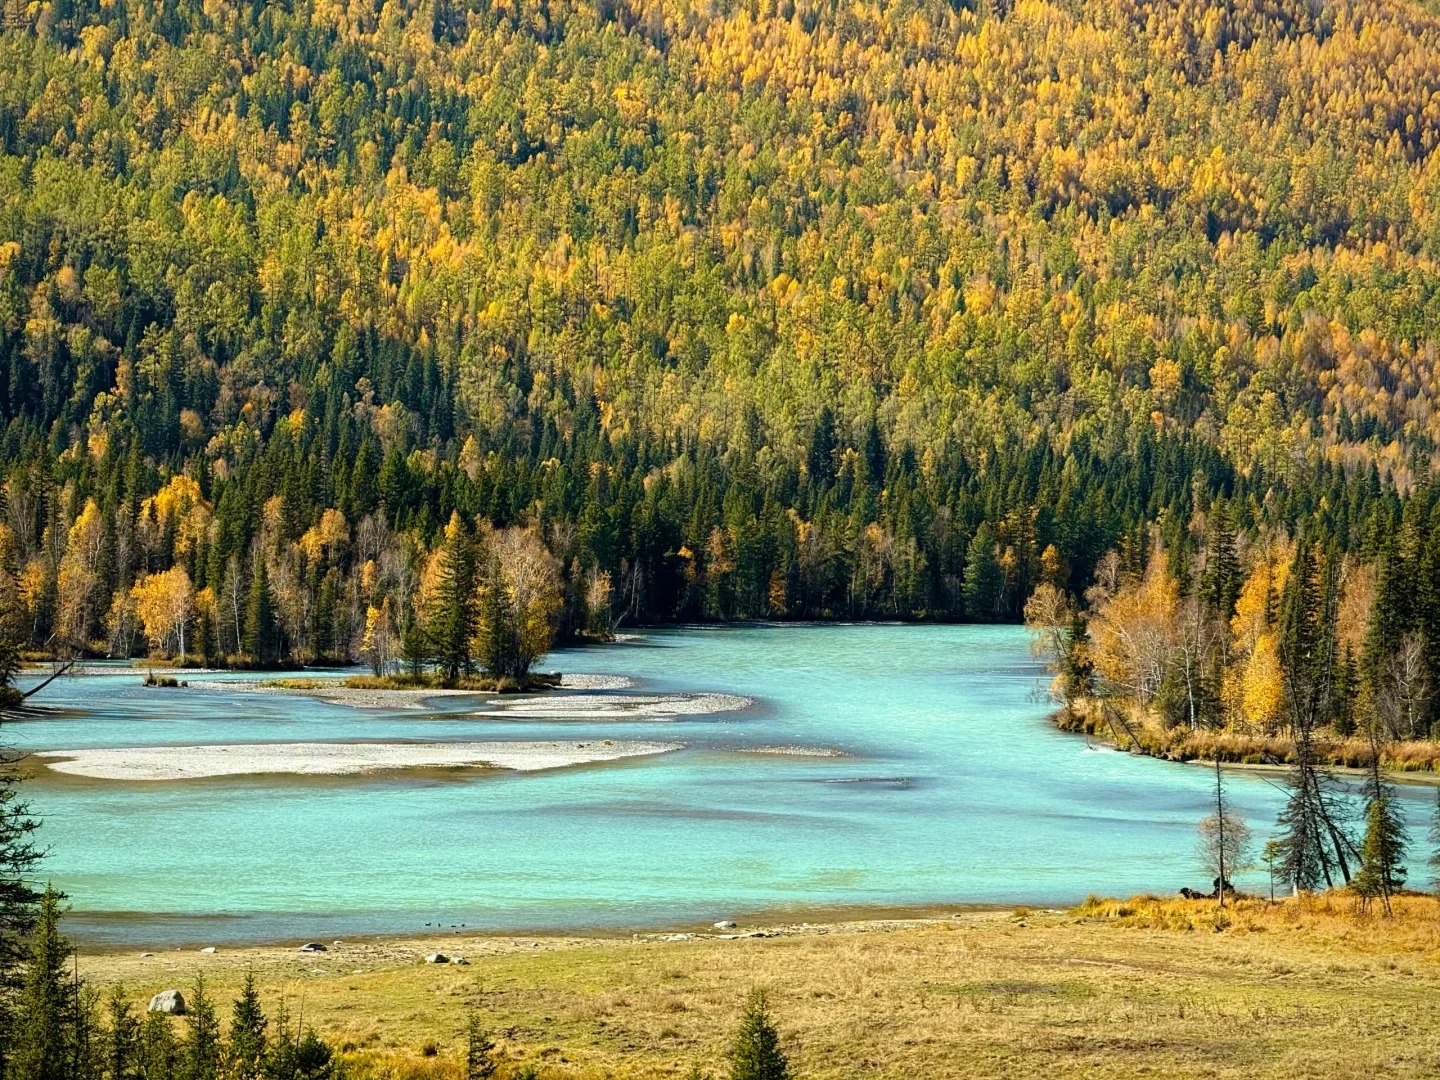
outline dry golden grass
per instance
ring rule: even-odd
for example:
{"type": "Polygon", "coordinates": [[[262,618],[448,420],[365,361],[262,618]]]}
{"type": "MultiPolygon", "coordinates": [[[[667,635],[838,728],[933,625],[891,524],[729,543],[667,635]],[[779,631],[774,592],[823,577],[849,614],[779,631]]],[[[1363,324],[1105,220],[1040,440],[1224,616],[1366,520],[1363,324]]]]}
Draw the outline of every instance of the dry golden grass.
{"type": "Polygon", "coordinates": [[[1403,898],[1393,919],[1359,914],[1348,896],[1281,902],[1242,901],[1221,916],[1214,903],[1150,898],[1091,900],[1072,912],[971,913],[953,918],[778,928],[774,937],[722,940],[708,934],[687,940],[454,938],[345,944],[317,958],[278,948],[83,957],[82,970],[95,982],[123,981],[137,1001],[168,985],[184,987],[202,970],[216,993],[227,998],[251,966],[272,1004],[280,993],[328,1038],[346,1047],[356,1077],[455,1078],[464,1011],[474,1007],[497,1032],[511,1065],[535,1064],[545,1077],[642,1079],[683,1076],[695,1062],[716,1076],[742,999],[753,986],[766,986],[801,1074],[810,1078],[1133,1077],[1415,1077],[1440,1075],[1440,911],[1430,897],[1403,898]],[[470,967],[424,965],[418,958],[436,949],[468,956],[470,967]]]}

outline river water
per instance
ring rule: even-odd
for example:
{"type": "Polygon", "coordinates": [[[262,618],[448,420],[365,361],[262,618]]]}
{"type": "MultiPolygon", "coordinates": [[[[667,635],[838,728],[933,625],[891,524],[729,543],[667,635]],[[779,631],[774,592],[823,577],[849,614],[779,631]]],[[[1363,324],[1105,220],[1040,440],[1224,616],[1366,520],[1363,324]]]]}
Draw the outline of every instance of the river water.
{"type": "MultiPolygon", "coordinates": [[[[870,906],[1073,903],[1091,892],[1119,895],[1205,884],[1195,852],[1195,823],[1209,811],[1211,772],[1098,748],[1052,729],[1024,632],[1015,627],[844,625],[679,629],[643,633],[611,647],[557,651],[543,665],[549,670],[633,676],[632,689],[562,692],[534,702],[440,697],[424,708],[366,709],[237,689],[144,689],[134,669],[66,678],[39,697],[55,715],[6,725],[5,738],[29,750],[311,741],[662,740],[684,748],[660,755],[541,771],[410,771],[341,776],[272,775],[166,781],[107,780],[58,775],[45,768],[26,790],[50,855],[44,870],[72,899],[71,931],[84,939],[149,944],[319,937],[446,928],[541,930],[670,926],[746,915],[870,906]],[[706,698],[670,701],[667,695],[715,692],[751,699],[746,708],[707,712],[706,698]]],[[[1228,778],[1230,797],[1264,839],[1284,795],[1268,779],[1239,771],[1228,778]]],[[[1418,822],[1429,790],[1406,793],[1418,822]]]]}

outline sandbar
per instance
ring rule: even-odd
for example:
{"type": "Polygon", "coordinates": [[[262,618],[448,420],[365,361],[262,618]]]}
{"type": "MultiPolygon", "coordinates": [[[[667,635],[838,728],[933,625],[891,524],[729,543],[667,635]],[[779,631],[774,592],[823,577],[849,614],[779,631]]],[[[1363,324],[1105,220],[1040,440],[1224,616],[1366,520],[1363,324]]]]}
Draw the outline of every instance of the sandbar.
{"type": "Polygon", "coordinates": [[[584,741],[525,741],[342,743],[307,742],[106,748],[43,751],[32,755],[56,772],[98,779],[129,781],[179,780],[267,774],[314,775],[348,775],[398,769],[439,768],[489,768],[526,772],[658,754],[680,749],[680,743],[588,740],[584,741]]]}
{"type": "Polygon", "coordinates": [[[699,716],[744,710],[753,704],[751,699],[738,695],[719,693],[690,693],[686,694],[576,694],[514,698],[495,698],[486,702],[487,707],[474,715],[517,721],[607,720],[626,722],[639,721],[662,722],[680,717],[699,716]]]}

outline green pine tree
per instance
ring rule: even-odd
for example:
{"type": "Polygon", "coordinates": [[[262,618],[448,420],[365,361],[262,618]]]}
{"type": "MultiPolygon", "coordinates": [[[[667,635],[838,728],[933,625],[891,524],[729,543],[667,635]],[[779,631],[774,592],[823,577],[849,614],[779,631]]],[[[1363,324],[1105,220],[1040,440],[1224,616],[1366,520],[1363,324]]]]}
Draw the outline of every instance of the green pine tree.
{"type": "Polygon", "coordinates": [[[435,570],[435,593],[426,629],[438,665],[445,682],[452,685],[472,670],[472,644],[476,629],[475,570],[474,542],[459,513],[454,511],[446,527],[435,570]]]}
{"type": "Polygon", "coordinates": [[[1003,583],[1003,572],[996,554],[996,534],[989,522],[981,522],[968,546],[963,577],[963,598],[966,616],[975,621],[993,621],[1000,613],[1003,583]]]}
{"type": "Polygon", "coordinates": [[[107,1004],[109,1021],[104,1054],[107,1080],[139,1080],[141,1064],[141,1025],[125,995],[123,986],[118,984],[112,987],[107,1004]]]}
{"type": "Polygon", "coordinates": [[[336,1074],[336,1065],[333,1052],[314,1032],[307,1030],[299,1040],[295,1055],[295,1080],[330,1080],[336,1074]]]}
{"type": "Polygon", "coordinates": [[[1212,513],[1212,526],[1207,546],[1205,567],[1199,583],[1200,600],[1212,615],[1226,621],[1231,618],[1244,580],[1236,549],[1236,537],[1231,512],[1222,502],[1217,501],[1212,513]]]}
{"type": "Polygon", "coordinates": [[[275,1018],[274,1035],[266,1055],[262,1075],[265,1080],[329,1080],[336,1075],[336,1062],[331,1049],[312,1032],[291,1026],[288,1011],[282,1001],[275,1018]]]}
{"type": "Polygon", "coordinates": [[[29,808],[18,792],[20,755],[0,747],[0,1058],[5,1050],[5,1042],[13,1023],[14,993],[20,982],[24,964],[31,952],[31,931],[35,924],[40,895],[34,887],[34,876],[42,854],[31,838],[38,824],[29,814],[29,808]]]}
{"type": "Polygon", "coordinates": [[[61,931],[61,895],[48,885],[41,900],[16,1009],[13,1049],[5,1074],[7,1080],[73,1080],[72,1061],[75,1052],[76,988],[67,970],[73,949],[61,931]]]}
{"type": "Polygon", "coordinates": [[[750,996],[730,1053],[731,1065],[731,1080],[789,1080],[791,1073],[786,1056],[780,1047],[778,1032],[770,1016],[767,996],[763,990],[756,989],[750,996]]]}
{"type": "Polygon", "coordinates": [[[178,1080],[180,1074],[179,1063],[179,1054],[170,1017],[166,1013],[147,1013],[141,1026],[139,1053],[141,1073],[145,1080],[178,1080]]]}
{"type": "Polygon", "coordinates": [[[255,569],[247,596],[242,639],[242,650],[255,665],[263,665],[276,661],[273,601],[270,593],[265,558],[261,555],[255,559],[255,569]]]}
{"type": "Polygon", "coordinates": [[[183,1080],[214,1080],[218,1076],[221,1057],[220,1029],[214,1006],[207,993],[203,975],[197,975],[191,997],[186,1003],[185,1019],[187,1035],[183,1048],[183,1080]]]}
{"type": "Polygon", "coordinates": [[[258,990],[255,983],[253,971],[247,971],[240,995],[234,1002],[225,1053],[227,1080],[257,1080],[261,1075],[267,1044],[267,1020],[261,1008],[258,990]]]}
{"type": "Polygon", "coordinates": [[[1350,886],[1361,897],[1362,909],[1378,898],[1386,915],[1391,914],[1391,897],[1402,888],[1406,877],[1404,861],[1408,842],[1406,827],[1395,802],[1391,788],[1379,770],[1378,749],[1374,756],[1370,778],[1367,782],[1367,825],[1361,852],[1361,865],[1350,886]]]}
{"type": "Polygon", "coordinates": [[[1432,819],[1429,832],[1429,837],[1432,847],[1431,853],[1427,861],[1432,871],[1432,887],[1440,895],[1440,788],[1437,788],[1435,806],[1432,813],[1432,819]]]}
{"type": "Polygon", "coordinates": [[[479,662],[486,672],[497,679],[516,674],[519,645],[513,609],[508,600],[496,560],[491,557],[485,559],[477,572],[477,588],[478,598],[475,642],[479,662]]]}
{"type": "Polygon", "coordinates": [[[498,1065],[495,1055],[495,1045],[489,1032],[484,1029],[477,1014],[472,1011],[467,1015],[466,1032],[466,1080],[488,1080],[495,1075],[498,1065]]]}

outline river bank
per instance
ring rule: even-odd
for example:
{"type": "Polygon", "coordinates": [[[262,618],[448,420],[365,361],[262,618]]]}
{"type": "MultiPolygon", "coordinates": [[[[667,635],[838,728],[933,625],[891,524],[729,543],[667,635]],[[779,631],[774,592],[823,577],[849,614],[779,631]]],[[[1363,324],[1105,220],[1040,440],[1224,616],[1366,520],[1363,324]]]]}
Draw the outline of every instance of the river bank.
{"type": "Polygon", "coordinates": [[[119,982],[137,1003],[162,989],[187,989],[199,973],[224,1013],[245,972],[253,969],[271,1015],[282,997],[346,1056],[355,1080],[388,1075],[427,1080],[458,1078],[463,1017],[472,1008],[495,1034],[510,1069],[534,1066],[545,1078],[651,1080],[685,1074],[693,1064],[715,1076],[746,993],[763,985],[800,1075],[819,1080],[855,1076],[936,1078],[1086,1076],[1120,1080],[1144,1073],[1180,1077],[1420,1077],[1440,1071],[1440,1031],[1433,1023],[1433,1002],[1440,991],[1440,922],[1433,898],[1405,897],[1394,920],[1356,914],[1351,898],[1341,895],[1275,903],[1247,899],[1221,914],[1213,903],[1163,900],[1093,901],[1067,911],[996,910],[808,923],[777,921],[663,934],[518,936],[453,933],[358,940],[303,954],[291,946],[125,953],[81,951],[80,973],[102,987],[119,982]],[[434,953],[466,959],[465,965],[424,963],[434,953]]]}
{"type": "MultiPolygon", "coordinates": [[[[1256,770],[1283,769],[1294,762],[1295,748],[1293,741],[1283,737],[1180,727],[1167,727],[1143,711],[1122,709],[1090,699],[1053,713],[1050,720],[1060,730],[1098,740],[1115,749],[1180,763],[1209,762],[1256,770]]],[[[1440,742],[1413,740],[1389,743],[1381,756],[1383,770],[1394,775],[1419,783],[1440,783],[1440,742]]],[[[1317,738],[1315,746],[1320,763],[1342,771],[1361,773],[1370,768],[1371,744],[1362,738],[1317,738]]]]}

